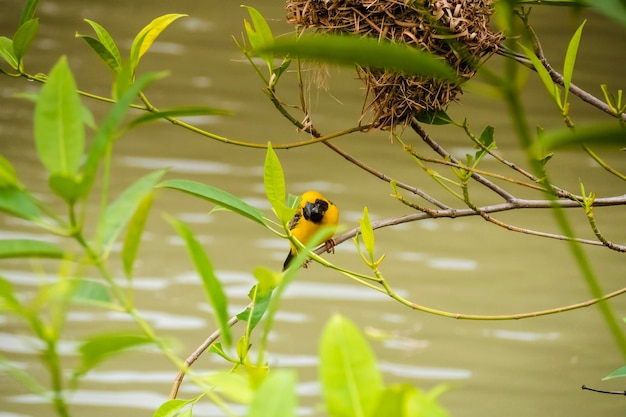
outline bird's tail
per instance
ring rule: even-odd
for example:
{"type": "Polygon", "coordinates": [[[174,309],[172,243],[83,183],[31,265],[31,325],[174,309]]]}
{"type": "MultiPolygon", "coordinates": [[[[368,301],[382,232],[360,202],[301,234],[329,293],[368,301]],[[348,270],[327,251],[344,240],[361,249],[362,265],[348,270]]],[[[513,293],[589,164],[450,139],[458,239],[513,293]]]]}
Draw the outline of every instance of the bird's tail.
{"type": "Polygon", "coordinates": [[[288,254],[286,259],[283,265],[283,271],[284,271],[288,268],[291,261],[294,257],[295,255],[291,250],[288,254]]]}

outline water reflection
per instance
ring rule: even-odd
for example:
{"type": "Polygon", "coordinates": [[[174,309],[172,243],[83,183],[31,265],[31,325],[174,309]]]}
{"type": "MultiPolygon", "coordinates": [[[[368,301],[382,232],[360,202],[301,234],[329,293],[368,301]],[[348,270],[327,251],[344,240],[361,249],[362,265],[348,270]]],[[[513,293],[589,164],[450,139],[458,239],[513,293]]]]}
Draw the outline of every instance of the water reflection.
{"type": "Polygon", "coordinates": [[[486,337],[491,337],[501,339],[527,342],[548,341],[552,341],[556,340],[560,337],[560,333],[556,332],[547,332],[543,333],[524,331],[516,331],[501,329],[484,329],[482,334],[486,337]]]}

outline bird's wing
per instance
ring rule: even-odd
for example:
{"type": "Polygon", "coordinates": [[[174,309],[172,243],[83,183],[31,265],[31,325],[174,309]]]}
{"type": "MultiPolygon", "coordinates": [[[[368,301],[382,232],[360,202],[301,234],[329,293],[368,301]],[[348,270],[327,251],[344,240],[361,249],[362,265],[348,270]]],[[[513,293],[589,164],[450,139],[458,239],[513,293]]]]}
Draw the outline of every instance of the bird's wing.
{"type": "Polygon", "coordinates": [[[302,211],[303,210],[299,209],[292,218],[289,223],[289,230],[293,230],[302,218],[302,211]]]}

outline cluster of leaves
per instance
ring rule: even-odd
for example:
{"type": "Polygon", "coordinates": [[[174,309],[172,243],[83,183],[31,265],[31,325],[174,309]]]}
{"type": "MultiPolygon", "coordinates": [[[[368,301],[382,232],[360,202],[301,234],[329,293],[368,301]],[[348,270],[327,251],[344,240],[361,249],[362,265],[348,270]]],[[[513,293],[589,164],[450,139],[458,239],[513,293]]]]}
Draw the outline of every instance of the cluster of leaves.
{"type": "MultiPolygon", "coordinates": [[[[97,124],[84,104],[65,56],[61,57],[48,74],[28,75],[23,60],[37,32],[39,21],[34,17],[38,1],[31,0],[27,3],[18,28],[12,39],[0,36],[0,54],[11,69],[2,74],[33,79],[44,83],[39,94],[27,97],[34,101],[34,148],[48,176],[48,189],[65,203],[65,210],[56,211],[23,184],[11,162],[0,155],[0,211],[37,226],[42,233],[56,236],[62,242],[78,244],[80,254],[71,252],[66,245],[35,239],[0,239],[0,259],[47,258],[58,260],[59,273],[51,283],[42,283],[33,298],[23,297],[6,278],[0,277],[0,311],[21,320],[41,342],[42,361],[51,377],[52,385],[47,386],[6,358],[0,356],[0,366],[28,389],[47,398],[60,416],[68,416],[67,390],[76,388],[84,375],[104,361],[127,350],[153,344],[197,385],[201,394],[189,400],[173,399],[160,406],[154,416],[192,415],[193,405],[203,397],[214,400],[229,415],[234,414],[219,396],[248,405],[247,416],[292,416],[296,414],[297,400],[295,393],[296,379],[294,372],[278,370],[268,374],[268,366],[264,358],[268,335],[283,292],[299,268],[295,266],[282,273],[261,266],[252,272],[258,283],[250,289],[250,305],[234,318],[229,318],[227,297],[206,253],[189,226],[172,216],[166,218],[184,241],[214,311],[220,342],[211,345],[211,350],[233,367],[229,372],[207,375],[196,374],[153,329],[135,308],[132,295],[121,285],[133,282],[133,272],[145,223],[150,213],[156,189],[163,188],[183,192],[228,210],[282,237],[291,238],[287,225],[294,212],[294,200],[288,206],[284,176],[280,163],[270,144],[266,155],[264,180],[266,193],[278,221],[269,220],[263,213],[232,194],[210,185],[184,179],[164,179],[167,170],[156,170],[136,180],[112,200],[109,195],[109,186],[114,178],[110,168],[113,144],[129,129],[151,120],[191,114],[224,114],[220,109],[194,108],[176,109],[160,112],[150,107],[143,93],[146,87],[163,77],[161,73],[136,74],[141,58],[164,29],[183,15],[173,14],[156,18],[138,33],[132,44],[129,58],[124,62],[114,40],[104,28],[95,22],[87,20],[97,36],[76,35],[87,42],[115,75],[112,91],[113,104],[103,121],[97,124]],[[77,305],[123,312],[131,316],[141,331],[134,332],[97,333],[83,340],[77,348],[81,361],[73,370],[63,368],[59,350],[68,312],[77,305]],[[111,272],[109,265],[112,247],[121,240],[122,248],[120,255],[126,276],[123,282],[111,272]],[[125,117],[138,98],[143,101],[148,114],[123,124],[125,117]],[[264,319],[256,347],[256,361],[250,357],[254,329],[264,319]],[[231,325],[236,320],[245,322],[243,334],[235,342],[231,325]],[[96,215],[86,210],[89,199],[99,199],[102,210],[96,215]],[[101,279],[84,278],[89,268],[96,268],[101,279]],[[95,232],[88,236],[85,224],[97,223],[95,232]],[[99,195],[95,195],[94,183],[101,182],[99,195]],[[89,148],[85,138],[92,132],[89,148]]],[[[444,389],[426,393],[407,385],[384,387],[374,356],[359,330],[347,319],[337,316],[329,321],[320,343],[320,376],[327,411],[331,416],[419,415],[446,416],[437,399],[444,389]]],[[[373,234],[366,210],[362,225],[366,246],[373,257],[373,234]]],[[[293,265],[300,265],[316,244],[315,238],[297,255],[293,265]]],[[[248,8],[252,18],[258,20],[258,11],[248,8]]]]}

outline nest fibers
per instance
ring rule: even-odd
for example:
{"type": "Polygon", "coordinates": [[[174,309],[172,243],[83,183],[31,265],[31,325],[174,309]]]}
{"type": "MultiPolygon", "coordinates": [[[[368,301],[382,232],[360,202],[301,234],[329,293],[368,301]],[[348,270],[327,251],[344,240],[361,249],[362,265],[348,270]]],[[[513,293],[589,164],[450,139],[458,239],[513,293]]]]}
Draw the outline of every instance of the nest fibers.
{"type": "MultiPolygon", "coordinates": [[[[446,59],[462,80],[467,80],[473,76],[482,58],[495,52],[503,37],[502,33],[494,33],[488,25],[492,10],[492,0],[288,0],[286,8],[288,21],[299,28],[315,28],[322,32],[345,33],[382,38],[416,47],[446,59]]],[[[427,77],[409,76],[377,69],[357,68],[360,78],[366,83],[367,95],[363,115],[372,110],[374,126],[383,129],[392,129],[396,126],[405,124],[420,113],[444,109],[452,101],[457,99],[462,92],[459,85],[427,77]]]]}

